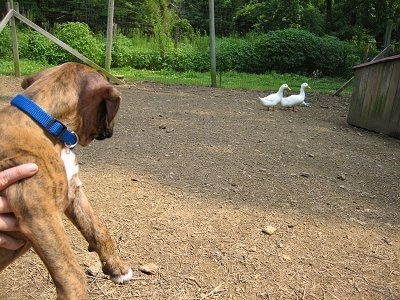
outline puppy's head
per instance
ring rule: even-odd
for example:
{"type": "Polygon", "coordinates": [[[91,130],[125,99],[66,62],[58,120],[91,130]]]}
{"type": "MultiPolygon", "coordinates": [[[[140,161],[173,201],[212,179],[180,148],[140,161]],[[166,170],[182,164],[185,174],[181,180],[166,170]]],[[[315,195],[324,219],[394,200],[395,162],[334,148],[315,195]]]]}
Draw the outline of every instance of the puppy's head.
{"type": "Polygon", "coordinates": [[[93,139],[102,140],[113,136],[114,120],[120,104],[121,96],[120,92],[112,85],[107,81],[105,77],[95,70],[85,65],[74,63],[67,63],[62,65],[47,69],[26,78],[22,81],[21,86],[25,89],[25,94],[36,102],[51,115],[65,124],[69,129],[74,131],[79,136],[79,144],[83,146],[88,145],[93,139]]]}
{"type": "Polygon", "coordinates": [[[121,94],[115,87],[111,85],[98,73],[91,73],[93,74],[88,74],[81,84],[81,93],[79,96],[78,111],[81,127],[79,131],[80,145],[85,146],[90,143],[94,139],[101,140],[112,137],[113,133],[115,117],[119,108],[121,98],[121,94]]]}

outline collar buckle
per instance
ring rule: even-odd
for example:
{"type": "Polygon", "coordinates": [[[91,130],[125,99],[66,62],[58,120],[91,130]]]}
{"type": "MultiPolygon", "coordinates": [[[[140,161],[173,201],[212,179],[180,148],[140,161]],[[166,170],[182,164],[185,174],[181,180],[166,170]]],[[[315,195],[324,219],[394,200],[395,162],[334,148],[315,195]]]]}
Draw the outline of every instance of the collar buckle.
{"type": "Polygon", "coordinates": [[[72,144],[68,144],[67,142],[64,143],[67,148],[72,149],[76,147],[79,142],[79,138],[77,134],[73,131],[70,131],[71,134],[75,136],[76,140],[76,142],[72,144]]]}

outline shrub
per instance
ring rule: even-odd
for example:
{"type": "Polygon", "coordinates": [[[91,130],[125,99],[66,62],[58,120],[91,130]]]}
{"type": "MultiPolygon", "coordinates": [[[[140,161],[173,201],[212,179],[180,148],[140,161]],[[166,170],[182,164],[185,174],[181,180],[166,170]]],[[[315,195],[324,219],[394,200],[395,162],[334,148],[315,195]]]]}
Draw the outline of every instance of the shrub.
{"type": "Polygon", "coordinates": [[[172,70],[180,72],[184,72],[194,70],[196,69],[196,65],[194,63],[193,56],[194,50],[192,46],[188,44],[184,45],[183,44],[178,48],[168,52],[165,57],[164,66],[165,69],[172,70]]]}
{"type": "Polygon", "coordinates": [[[163,62],[162,57],[160,52],[150,49],[139,49],[135,51],[134,50],[131,60],[131,67],[138,69],[158,70],[162,70],[163,62]]]}
{"type": "MultiPolygon", "coordinates": [[[[105,57],[105,44],[97,39],[91,31],[88,25],[84,23],[76,22],[66,22],[68,23],[58,24],[54,27],[53,33],[56,37],[76,50],[82,54],[96,63],[101,65],[104,61],[105,57]]],[[[80,61],[76,57],[66,51],[61,50],[59,59],[60,58],[63,62],[68,61],[80,61]]]]}
{"type": "MultiPolygon", "coordinates": [[[[319,37],[307,31],[295,29],[271,31],[267,34],[250,34],[242,38],[236,37],[226,37],[217,39],[217,70],[221,72],[233,71],[259,74],[273,71],[281,73],[295,73],[303,75],[309,75],[316,71],[320,72],[324,75],[335,76],[346,76],[352,72],[351,68],[357,56],[354,49],[350,43],[340,41],[333,37],[319,37]]],[[[171,48],[164,53],[150,41],[144,42],[144,37],[135,38],[136,47],[132,40],[120,35],[114,47],[113,58],[113,66],[129,66],[139,69],[159,70],[163,69],[181,72],[195,71],[204,72],[210,69],[210,53],[208,37],[197,36],[180,44],[175,50],[171,48]]]]}
{"type": "MultiPolygon", "coordinates": [[[[352,67],[361,61],[359,49],[354,44],[342,41],[332,36],[319,37],[306,30],[291,29],[272,31],[266,34],[252,33],[242,37],[225,37],[217,39],[217,71],[222,72],[232,71],[259,74],[272,72],[285,73],[296,73],[302,75],[309,75],[316,71],[327,76],[347,76],[352,74],[352,67]]],[[[160,70],[169,70],[181,72],[205,72],[210,70],[210,49],[208,37],[194,32],[190,38],[183,39],[175,48],[161,49],[154,37],[144,36],[141,32],[137,32],[129,38],[119,34],[114,42],[112,56],[112,67],[131,67],[137,69],[160,70]]],[[[98,64],[102,66],[105,56],[105,45],[104,38],[94,36],[87,25],[82,23],[63,23],[55,26],[54,35],[67,44],[98,64]]],[[[21,57],[51,64],[58,64],[67,61],[77,61],[78,59],[38,33],[31,30],[18,31],[21,57]]],[[[7,26],[0,36],[0,54],[4,57],[12,55],[9,30],[7,26]]]]}
{"type": "MultiPolygon", "coordinates": [[[[20,31],[19,36],[20,54],[21,58],[29,59],[45,63],[54,64],[60,64],[69,61],[81,61],[53,42],[36,31],[29,30],[27,31],[20,31]]],[[[105,44],[97,39],[86,24],[80,23],[76,23],[66,23],[56,25],[54,30],[52,33],[59,39],[96,63],[101,65],[104,61],[105,53],[105,44]]]]}
{"type": "Polygon", "coordinates": [[[6,57],[11,57],[12,55],[12,49],[10,33],[10,29],[7,25],[0,33],[0,56],[5,58],[6,57]]]}
{"type": "Polygon", "coordinates": [[[42,35],[35,31],[28,31],[24,38],[20,44],[20,49],[21,57],[43,63],[56,64],[62,62],[63,57],[61,53],[61,49],[55,44],[51,41],[42,35]]]}
{"type": "Polygon", "coordinates": [[[132,39],[130,39],[121,34],[119,34],[116,39],[116,42],[113,43],[112,56],[112,66],[115,67],[122,67],[131,65],[132,58],[134,49],[133,46],[132,39]]]}
{"type": "Polygon", "coordinates": [[[253,40],[255,51],[258,54],[254,57],[259,57],[258,68],[256,64],[254,71],[258,73],[262,72],[275,71],[282,73],[310,74],[314,71],[319,70],[325,75],[338,76],[342,76],[349,71],[349,66],[347,63],[347,56],[354,55],[354,49],[350,43],[344,42],[332,37],[319,37],[314,35],[307,31],[295,29],[288,29],[270,32],[253,40]]]}
{"type": "MultiPolygon", "coordinates": [[[[311,75],[315,70],[324,75],[335,76],[347,76],[352,74],[352,67],[357,61],[358,55],[351,43],[340,41],[332,36],[320,37],[307,31],[295,29],[271,31],[267,34],[249,34],[242,38],[238,37],[226,37],[217,39],[216,51],[217,55],[217,70],[221,72],[231,71],[260,74],[269,72],[292,73],[303,75],[311,75]]],[[[197,36],[191,40],[187,40],[176,49],[171,49],[162,55],[154,47],[152,51],[139,48],[131,47],[130,60],[130,66],[157,70],[164,69],[182,72],[193,71],[202,72],[210,70],[210,60],[209,37],[197,36]]]]}
{"type": "Polygon", "coordinates": [[[181,45],[178,49],[171,50],[164,58],[164,64],[162,68],[179,72],[186,72],[193,71],[204,72],[210,70],[210,60],[209,51],[201,51],[189,43],[185,45],[181,45]]]}
{"type": "Polygon", "coordinates": [[[251,42],[246,39],[242,39],[233,37],[220,39],[217,43],[217,67],[219,71],[226,71],[249,72],[251,67],[255,62],[259,61],[259,54],[255,50],[254,46],[251,42]]]}

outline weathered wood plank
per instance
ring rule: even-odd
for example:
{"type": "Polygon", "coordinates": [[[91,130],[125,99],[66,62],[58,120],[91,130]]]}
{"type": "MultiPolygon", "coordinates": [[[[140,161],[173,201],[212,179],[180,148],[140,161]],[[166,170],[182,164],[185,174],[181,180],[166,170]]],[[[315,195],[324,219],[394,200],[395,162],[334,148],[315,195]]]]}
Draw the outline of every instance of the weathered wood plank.
{"type": "Polygon", "coordinates": [[[0,32],[2,31],[9,21],[13,15],[13,12],[14,11],[10,10],[3,19],[0,23],[0,32]]]}
{"type": "Polygon", "coordinates": [[[400,56],[396,56],[371,63],[361,65],[355,68],[354,87],[349,108],[348,123],[360,127],[370,130],[387,134],[400,138],[400,56]]]}
{"type": "MultiPolygon", "coordinates": [[[[385,133],[400,139],[400,84],[393,84],[391,93],[392,97],[390,97],[391,102],[390,109],[390,113],[388,113],[388,126],[385,133]]],[[[392,76],[391,82],[395,82],[400,83],[400,59],[396,64],[394,68],[397,71],[392,76]]]]}
{"type": "Polygon", "coordinates": [[[380,84],[379,85],[379,91],[375,106],[376,106],[379,114],[378,119],[380,122],[380,132],[386,132],[388,127],[389,121],[388,110],[389,106],[391,111],[391,105],[390,101],[388,97],[389,89],[392,84],[391,80],[393,73],[394,63],[388,63],[383,65],[383,76],[380,84]]]}

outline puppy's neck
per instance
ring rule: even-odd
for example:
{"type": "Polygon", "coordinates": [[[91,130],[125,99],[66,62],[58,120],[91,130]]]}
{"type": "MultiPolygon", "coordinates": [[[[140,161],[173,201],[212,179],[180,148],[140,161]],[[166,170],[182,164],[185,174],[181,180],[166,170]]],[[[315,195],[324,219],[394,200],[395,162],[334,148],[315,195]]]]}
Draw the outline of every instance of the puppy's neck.
{"type": "Polygon", "coordinates": [[[48,114],[62,123],[69,129],[75,131],[77,130],[77,115],[76,113],[78,100],[77,100],[76,96],[74,97],[67,98],[59,93],[55,93],[50,91],[50,93],[43,93],[43,90],[40,94],[36,94],[30,90],[34,88],[34,85],[24,92],[24,95],[28,97],[40,107],[48,114]]]}

